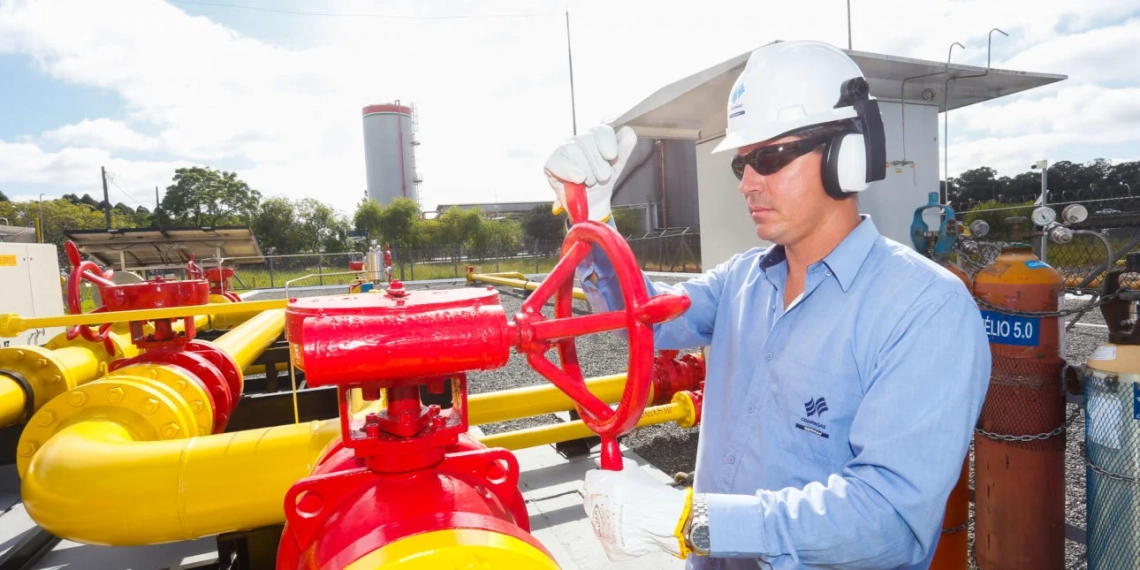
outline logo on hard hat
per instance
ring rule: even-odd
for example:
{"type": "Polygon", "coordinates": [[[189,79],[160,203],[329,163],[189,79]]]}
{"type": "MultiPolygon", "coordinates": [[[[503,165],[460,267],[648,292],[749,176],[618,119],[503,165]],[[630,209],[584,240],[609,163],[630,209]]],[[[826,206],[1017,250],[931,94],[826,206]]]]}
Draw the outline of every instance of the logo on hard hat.
{"type": "Polygon", "coordinates": [[[731,94],[730,100],[730,104],[736,105],[740,98],[745,92],[745,86],[743,82],[735,88],[731,94]]]}
{"type": "Polygon", "coordinates": [[[733,90],[730,96],[730,110],[729,119],[739,116],[744,115],[745,111],[739,101],[745,90],[745,84],[742,82],[733,90]]]}

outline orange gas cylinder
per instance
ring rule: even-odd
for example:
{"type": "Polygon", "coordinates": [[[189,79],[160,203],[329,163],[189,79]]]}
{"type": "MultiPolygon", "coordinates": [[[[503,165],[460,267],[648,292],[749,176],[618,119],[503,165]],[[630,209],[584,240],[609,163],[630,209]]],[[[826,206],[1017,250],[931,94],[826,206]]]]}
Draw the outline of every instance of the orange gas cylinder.
{"type": "MultiPolygon", "coordinates": [[[[960,476],[947,501],[942,533],[929,570],[966,570],[968,566],[968,554],[969,488],[969,455],[964,460],[960,476]]],[[[962,280],[968,292],[973,290],[972,280],[963,270],[953,264],[943,263],[943,267],[962,280]]]]}
{"type": "Polygon", "coordinates": [[[1003,249],[1000,257],[976,275],[974,290],[991,343],[992,369],[990,385],[975,438],[975,555],[978,567],[987,570],[1063,570],[1065,561],[1064,424],[1065,401],[1061,384],[1063,333],[1060,318],[1015,313],[1035,313],[1059,310],[1065,285],[1061,274],[1037,258],[1028,245],[1014,244],[1003,249]]]}

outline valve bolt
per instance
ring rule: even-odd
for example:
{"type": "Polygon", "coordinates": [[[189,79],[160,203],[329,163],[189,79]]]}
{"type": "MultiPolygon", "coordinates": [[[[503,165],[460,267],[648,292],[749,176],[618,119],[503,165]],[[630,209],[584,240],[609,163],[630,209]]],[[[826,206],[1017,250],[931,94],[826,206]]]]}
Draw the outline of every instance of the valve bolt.
{"type": "Polygon", "coordinates": [[[74,391],[69,397],[68,401],[70,405],[76,407],[80,407],[84,405],[87,398],[86,394],[81,391],[74,391]]]}
{"type": "Polygon", "coordinates": [[[159,406],[159,403],[156,399],[150,398],[144,402],[142,409],[145,414],[152,414],[158,410],[159,406]]]}
{"type": "Polygon", "coordinates": [[[115,387],[108,390],[107,395],[108,399],[112,402],[121,402],[125,396],[124,392],[120,387],[115,387]]]}
{"type": "Polygon", "coordinates": [[[37,424],[42,427],[47,427],[51,425],[54,421],[54,414],[51,412],[43,412],[37,415],[37,424]]]}
{"type": "Polygon", "coordinates": [[[19,451],[20,455],[26,457],[32,456],[35,452],[38,446],[33,442],[26,442],[22,444],[21,443],[19,451]]]}
{"type": "Polygon", "coordinates": [[[170,423],[163,427],[162,432],[162,437],[167,439],[171,439],[177,436],[180,431],[180,427],[174,423],[170,423]]]}

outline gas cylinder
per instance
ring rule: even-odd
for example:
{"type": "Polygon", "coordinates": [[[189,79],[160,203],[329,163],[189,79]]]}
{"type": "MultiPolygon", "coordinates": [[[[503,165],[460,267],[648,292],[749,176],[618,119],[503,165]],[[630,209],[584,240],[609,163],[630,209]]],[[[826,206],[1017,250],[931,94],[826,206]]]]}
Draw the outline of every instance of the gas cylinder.
{"type": "MultiPolygon", "coordinates": [[[[967,570],[969,554],[968,550],[969,494],[969,454],[963,460],[959,479],[948,497],[942,530],[930,570],[967,570]]],[[[942,266],[961,280],[969,292],[973,290],[972,280],[964,271],[955,265],[947,262],[941,262],[942,266]]]]}
{"type": "MultiPolygon", "coordinates": [[[[970,277],[961,269],[947,260],[958,244],[959,229],[953,208],[938,202],[939,194],[931,191],[928,195],[928,203],[915,209],[911,230],[912,241],[916,250],[936,262],[963,282],[967,292],[973,292],[973,284],[970,277]],[[939,212],[939,226],[931,229],[924,216],[929,209],[939,212]]],[[[942,530],[930,570],[966,570],[968,566],[969,474],[969,455],[964,458],[960,476],[947,501],[942,530]]]]}
{"type": "Polygon", "coordinates": [[[975,436],[975,555],[978,567],[987,570],[1063,570],[1065,561],[1064,424],[1065,401],[1061,385],[1064,335],[1060,318],[1026,314],[1059,310],[1065,285],[1061,275],[1033,254],[1030,245],[1012,244],[975,276],[974,294],[980,305],[992,353],[992,370],[990,384],[975,436]]]}
{"type": "Polygon", "coordinates": [[[1137,326],[1137,304],[1140,300],[1140,294],[1121,287],[1120,278],[1123,273],[1140,273],[1140,254],[1129,253],[1126,268],[1117,268],[1107,273],[1103,296],[1118,296],[1100,308],[1109,332],[1109,340],[1095,350],[1081,370],[1086,401],[1086,431],[1085,435],[1087,518],[1087,563],[1089,570],[1135,570],[1140,567],[1140,449],[1140,330],[1137,326]]]}

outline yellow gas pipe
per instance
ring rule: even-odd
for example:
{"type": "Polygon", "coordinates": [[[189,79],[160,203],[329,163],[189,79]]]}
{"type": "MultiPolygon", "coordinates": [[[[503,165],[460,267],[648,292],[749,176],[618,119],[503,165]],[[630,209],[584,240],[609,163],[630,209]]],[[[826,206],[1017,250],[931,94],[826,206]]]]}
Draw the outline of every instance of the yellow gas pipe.
{"type": "Polygon", "coordinates": [[[283,498],[291,485],[310,474],[324,447],[340,434],[338,419],[166,441],[147,441],[116,421],[92,419],[62,429],[34,456],[23,476],[22,495],[25,508],[36,523],[55,535],[83,543],[119,546],[143,545],[200,538],[225,532],[283,523],[283,498]]]}
{"type": "MultiPolygon", "coordinates": [[[[468,425],[481,425],[512,420],[574,409],[574,404],[561,390],[551,384],[544,384],[497,392],[468,395],[468,425]]],[[[590,392],[606,403],[613,403],[620,399],[625,386],[626,374],[608,376],[586,379],[585,383],[590,392]]]]}
{"type": "MultiPolygon", "coordinates": [[[[497,285],[507,286],[530,291],[537,289],[541,282],[532,281],[527,279],[525,275],[516,272],[485,274],[474,273],[472,268],[466,275],[467,283],[480,282],[497,285]]],[[[573,288],[573,298],[581,300],[587,300],[586,296],[580,288],[573,288]]]]}
{"type": "MultiPolygon", "coordinates": [[[[590,437],[595,434],[580,420],[579,420],[560,424],[544,426],[486,436],[478,439],[487,447],[499,447],[514,450],[590,437]]],[[[670,404],[646,408],[637,425],[641,427],[675,421],[681,428],[692,428],[697,420],[697,410],[690,395],[683,391],[675,394],[670,404]]]]}

